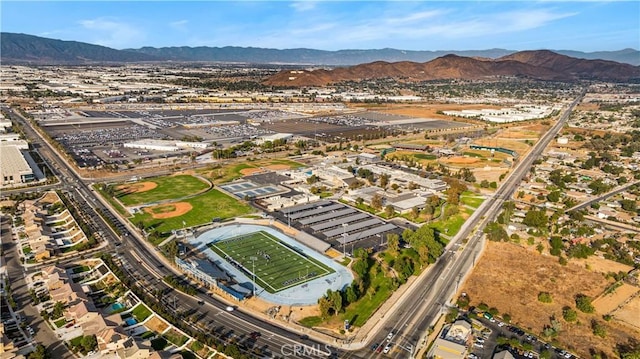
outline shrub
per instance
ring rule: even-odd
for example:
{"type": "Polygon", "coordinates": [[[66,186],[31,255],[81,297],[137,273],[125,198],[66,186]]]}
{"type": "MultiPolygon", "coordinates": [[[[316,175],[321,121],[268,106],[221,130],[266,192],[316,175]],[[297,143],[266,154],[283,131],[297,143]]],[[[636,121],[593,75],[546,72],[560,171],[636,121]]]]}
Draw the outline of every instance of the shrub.
{"type": "Polygon", "coordinates": [[[591,324],[592,324],[592,328],[593,334],[602,338],[605,338],[607,334],[606,329],[604,326],[595,320],[593,320],[591,324]]]}
{"type": "Polygon", "coordinates": [[[542,302],[543,303],[552,303],[553,300],[551,294],[547,292],[540,292],[538,295],[538,301],[542,302]]]}
{"type": "Polygon", "coordinates": [[[577,319],[577,312],[571,308],[567,306],[563,308],[563,312],[562,312],[564,320],[568,322],[575,322],[577,319]]]}
{"type": "Polygon", "coordinates": [[[577,309],[585,313],[593,313],[595,310],[594,305],[593,307],[591,298],[583,294],[579,294],[575,296],[575,301],[577,309]]]}

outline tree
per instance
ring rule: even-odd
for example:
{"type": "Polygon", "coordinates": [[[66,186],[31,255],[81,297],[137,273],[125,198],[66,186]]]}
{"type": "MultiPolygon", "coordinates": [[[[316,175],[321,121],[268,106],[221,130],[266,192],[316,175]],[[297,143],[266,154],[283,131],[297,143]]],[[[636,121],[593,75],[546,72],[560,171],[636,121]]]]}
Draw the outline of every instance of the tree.
{"type": "Polygon", "coordinates": [[[385,190],[388,185],[390,177],[388,174],[381,174],[380,177],[380,187],[385,188],[385,190]]]}
{"type": "Polygon", "coordinates": [[[318,301],[320,312],[322,317],[325,318],[329,317],[331,308],[332,308],[331,302],[327,298],[326,296],[322,296],[318,301]]]}
{"type": "Polygon", "coordinates": [[[336,315],[338,315],[342,310],[343,306],[342,293],[339,291],[335,291],[331,293],[330,300],[333,306],[335,316],[336,315]]]}
{"type": "Polygon", "coordinates": [[[562,312],[564,320],[568,322],[575,322],[577,319],[577,312],[570,307],[566,306],[563,308],[563,312],[562,312]]]}
{"type": "Polygon", "coordinates": [[[420,213],[420,211],[418,207],[413,207],[411,210],[411,215],[414,220],[418,218],[420,213]]]}
{"type": "Polygon", "coordinates": [[[605,338],[607,334],[606,327],[597,321],[593,319],[591,323],[593,334],[602,338],[605,338]]]}
{"type": "Polygon", "coordinates": [[[548,224],[548,218],[544,209],[537,210],[533,208],[528,210],[522,223],[530,227],[539,228],[537,229],[545,228],[548,224]]]}
{"type": "Polygon", "coordinates": [[[637,205],[635,200],[624,199],[620,201],[620,203],[622,207],[625,211],[634,212],[636,212],[637,208],[637,205]]]}
{"type": "Polygon", "coordinates": [[[38,344],[35,349],[36,350],[32,352],[27,355],[27,359],[50,359],[51,357],[44,346],[42,344],[38,344]]]}
{"type": "Polygon", "coordinates": [[[355,288],[353,284],[348,287],[347,288],[345,293],[346,301],[349,303],[355,303],[357,300],[358,299],[358,295],[356,287],[355,288]]]}
{"type": "Polygon", "coordinates": [[[381,195],[377,193],[375,194],[374,194],[371,200],[371,207],[372,207],[377,210],[380,210],[382,207],[383,203],[383,199],[381,195]]]}
{"type": "Polygon", "coordinates": [[[97,340],[95,335],[91,335],[89,336],[84,336],[81,341],[81,345],[84,350],[84,352],[90,352],[96,349],[98,344],[97,340]]]}
{"type": "Polygon", "coordinates": [[[391,205],[387,205],[385,208],[385,215],[389,218],[393,216],[395,212],[395,210],[393,206],[391,205]]]}
{"type": "Polygon", "coordinates": [[[585,313],[593,313],[595,310],[594,305],[593,307],[591,298],[583,294],[579,294],[575,296],[575,301],[577,309],[585,313]]]}
{"type": "Polygon", "coordinates": [[[558,202],[560,199],[560,195],[561,197],[560,191],[551,191],[547,196],[547,200],[554,203],[558,202]]]}
{"type": "Polygon", "coordinates": [[[64,312],[65,306],[63,302],[57,301],[54,305],[51,314],[51,318],[53,319],[57,319],[61,317],[62,316],[64,312]]]}
{"type": "Polygon", "coordinates": [[[491,222],[485,226],[483,232],[487,234],[487,238],[492,241],[508,241],[508,235],[503,226],[496,222],[491,222]]]}
{"type": "Polygon", "coordinates": [[[399,238],[398,234],[394,233],[390,233],[388,234],[387,235],[387,244],[389,251],[393,254],[397,254],[397,253],[399,249],[399,238]]]}

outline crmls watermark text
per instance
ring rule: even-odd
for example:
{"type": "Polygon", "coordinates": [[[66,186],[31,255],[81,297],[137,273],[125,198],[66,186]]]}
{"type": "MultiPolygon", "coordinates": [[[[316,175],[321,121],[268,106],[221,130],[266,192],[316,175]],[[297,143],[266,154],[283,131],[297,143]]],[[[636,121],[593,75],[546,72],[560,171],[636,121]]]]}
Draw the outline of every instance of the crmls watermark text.
{"type": "Polygon", "coordinates": [[[332,351],[330,347],[326,345],[315,345],[293,344],[283,344],[280,349],[281,354],[286,357],[292,357],[315,356],[326,357],[331,355],[332,351]]]}

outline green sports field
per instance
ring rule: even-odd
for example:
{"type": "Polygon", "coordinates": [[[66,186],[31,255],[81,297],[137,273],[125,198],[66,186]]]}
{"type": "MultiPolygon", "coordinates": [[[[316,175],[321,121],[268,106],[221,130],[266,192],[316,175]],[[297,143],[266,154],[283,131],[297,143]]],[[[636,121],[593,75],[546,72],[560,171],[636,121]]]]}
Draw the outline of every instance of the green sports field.
{"type": "Polygon", "coordinates": [[[158,177],[144,180],[144,182],[153,182],[157,184],[157,187],[151,190],[143,192],[134,192],[130,193],[124,184],[122,189],[115,193],[115,197],[117,198],[126,206],[145,204],[156,202],[161,200],[176,199],[195,194],[205,190],[209,187],[205,182],[191,175],[179,175],[173,176],[158,177]]]}
{"type": "Polygon", "coordinates": [[[250,206],[215,189],[213,189],[204,193],[182,201],[191,204],[193,209],[185,214],[171,218],[161,219],[155,219],[151,214],[144,212],[136,213],[130,221],[135,224],[142,222],[145,228],[153,228],[162,233],[167,233],[175,229],[180,229],[186,227],[196,226],[211,222],[214,217],[223,220],[235,217],[246,215],[254,211],[250,206]]]}
{"type": "Polygon", "coordinates": [[[312,258],[295,250],[272,235],[264,231],[260,231],[234,237],[216,242],[212,242],[207,246],[223,258],[238,267],[234,262],[238,263],[245,269],[245,273],[251,278],[254,264],[250,257],[255,257],[255,274],[257,284],[272,294],[288,288],[293,287],[334,272],[334,270],[312,258]]]}

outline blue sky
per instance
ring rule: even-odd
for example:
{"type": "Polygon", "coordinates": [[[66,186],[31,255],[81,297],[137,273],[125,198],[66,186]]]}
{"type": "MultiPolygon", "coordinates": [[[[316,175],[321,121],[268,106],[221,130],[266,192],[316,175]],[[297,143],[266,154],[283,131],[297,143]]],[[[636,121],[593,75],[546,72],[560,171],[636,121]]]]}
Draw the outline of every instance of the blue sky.
{"type": "Polygon", "coordinates": [[[147,46],[247,46],[277,48],[312,48],[325,50],[391,48],[410,50],[460,50],[502,48],[513,50],[543,49],[592,51],[640,48],[640,1],[484,1],[258,1],[206,1],[184,2],[162,1],[80,1],[58,2],[4,1],[0,2],[2,31],[24,33],[58,39],[81,41],[120,49],[147,46]]]}

